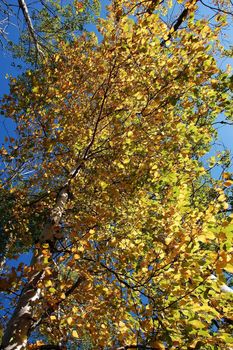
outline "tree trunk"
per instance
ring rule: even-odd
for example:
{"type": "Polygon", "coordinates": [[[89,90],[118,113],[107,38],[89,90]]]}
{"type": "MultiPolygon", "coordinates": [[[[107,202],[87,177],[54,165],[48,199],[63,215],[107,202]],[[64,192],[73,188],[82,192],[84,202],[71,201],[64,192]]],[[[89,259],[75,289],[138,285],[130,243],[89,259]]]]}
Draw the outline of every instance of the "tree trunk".
{"type": "MultiPolygon", "coordinates": [[[[33,271],[33,275],[23,289],[14,312],[7,325],[2,341],[1,350],[18,350],[22,349],[26,346],[28,337],[33,326],[37,321],[34,317],[34,307],[40,298],[41,296],[41,290],[38,286],[38,282],[43,281],[45,275],[43,265],[42,263],[43,255],[34,253],[30,265],[33,271]]],[[[68,185],[65,185],[59,193],[54,207],[48,220],[45,224],[40,237],[40,243],[47,242],[56,242],[56,231],[54,228],[59,224],[67,202],[69,197],[68,192],[68,185]]]]}

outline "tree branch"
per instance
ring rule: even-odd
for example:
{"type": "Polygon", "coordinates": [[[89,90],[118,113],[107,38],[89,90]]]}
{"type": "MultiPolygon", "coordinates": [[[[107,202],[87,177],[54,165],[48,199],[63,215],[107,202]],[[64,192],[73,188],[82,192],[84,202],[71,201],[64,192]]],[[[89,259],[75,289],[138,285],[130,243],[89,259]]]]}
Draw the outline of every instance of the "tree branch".
{"type": "Polygon", "coordinates": [[[41,46],[37,38],[37,36],[31,19],[26,2],[23,0],[18,0],[19,8],[21,9],[27,25],[29,33],[32,38],[36,48],[38,54],[44,57],[44,54],[42,50],[41,51],[41,46]]]}
{"type": "MultiPolygon", "coordinates": [[[[161,44],[161,46],[163,46],[165,45],[167,41],[171,39],[173,31],[174,32],[176,32],[187,17],[189,13],[189,9],[187,8],[185,8],[181,13],[174,23],[174,24],[171,29],[173,29],[172,33],[171,32],[168,34],[168,38],[167,39],[162,41],[161,44]]],[[[199,1],[197,0],[193,3],[195,4],[199,1]]]]}

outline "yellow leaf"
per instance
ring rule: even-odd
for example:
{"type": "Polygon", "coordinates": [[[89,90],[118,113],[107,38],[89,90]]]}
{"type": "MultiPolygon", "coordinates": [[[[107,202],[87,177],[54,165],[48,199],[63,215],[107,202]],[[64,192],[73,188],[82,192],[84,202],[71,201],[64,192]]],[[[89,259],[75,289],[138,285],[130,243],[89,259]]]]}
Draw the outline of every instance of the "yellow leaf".
{"type": "Polygon", "coordinates": [[[52,281],[51,280],[47,280],[45,283],[46,288],[47,287],[51,287],[52,285],[52,281]]]}
{"type": "Polygon", "coordinates": [[[2,155],[7,155],[8,153],[6,149],[4,148],[3,147],[0,151],[2,155]]]}
{"type": "Polygon", "coordinates": [[[225,270],[230,273],[233,273],[233,265],[230,263],[226,263],[228,264],[224,267],[224,271],[225,270]]]}
{"type": "Polygon", "coordinates": [[[54,58],[55,58],[55,62],[57,62],[58,61],[60,56],[57,54],[56,54],[54,58]]]}
{"type": "Polygon", "coordinates": [[[224,186],[229,187],[232,185],[233,185],[233,181],[231,180],[229,180],[225,182],[224,185],[224,186]]]}
{"type": "Polygon", "coordinates": [[[52,275],[52,273],[51,269],[47,268],[46,268],[45,272],[47,276],[48,276],[52,275]]]}
{"type": "Polygon", "coordinates": [[[83,246],[79,246],[78,249],[78,251],[83,252],[85,250],[83,246]]]}
{"type": "Polygon", "coordinates": [[[39,91],[39,87],[37,86],[35,87],[33,87],[32,90],[33,93],[38,93],[39,91]]]}
{"type": "Polygon", "coordinates": [[[106,182],[102,181],[100,181],[100,185],[103,190],[104,190],[108,185],[106,182]]]}
{"type": "Polygon", "coordinates": [[[205,328],[205,326],[201,321],[197,320],[193,320],[189,322],[191,323],[190,324],[194,326],[194,328],[200,329],[201,328],[205,328]]]}
{"type": "Polygon", "coordinates": [[[228,180],[230,177],[230,173],[224,172],[222,175],[223,179],[224,179],[228,180]]]}
{"type": "Polygon", "coordinates": [[[76,330],[73,330],[72,332],[72,336],[75,338],[79,338],[78,334],[76,330]]]}
{"type": "Polygon", "coordinates": [[[60,297],[62,298],[60,299],[65,299],[66,297],[65,293],[62,293],[60,297]]]}
{"type": "Polygon", "coordinates": [[[210,239],[214,239],[215,237],[214,233],[210,231],[207,233],[206,234],[206,238],[210,239]]]}
{"type": "Polygon", "coordinates": [[[125,328],[125,323],[122,321],[120,321],[119,324],[119,326],[123,328],[124,326],[125,328]]]}
{"type": "Polygon", "coordinates": [[[75,305],[72,309],[73,314],[74,313],[77,313],[78,311],[78,309],[75,305]]]}
{"type": "Polygon", "coordinates": [[[226,196],[223,194],[221,194],[218,198],[219,203],[220,202],[224,202],[226,200],[226,196]]]}
{"type": "Polygon", "coordinates": [[[122,160],[123,164],[128,164],[130,162],[130,158],[126,158],[122,160]]]}
{"type": "Polygon", "coordinates": [[[42,246],[42,248],[46,249],[49,248],[49,244],[48,243],[44,243],[42,246]]]}
{"type": "Polygon", "coordinates": [[[148,272],[148,268],[146,267],[144,267],[141,269],[142,273],[147,273],[148,272]]]}
{"type": "Polygon", "coordinates": [[[68,317],[67,320],[67,322],[70,326],[72,324],[73,320],[73,318],[72,317],[68,317]]]}

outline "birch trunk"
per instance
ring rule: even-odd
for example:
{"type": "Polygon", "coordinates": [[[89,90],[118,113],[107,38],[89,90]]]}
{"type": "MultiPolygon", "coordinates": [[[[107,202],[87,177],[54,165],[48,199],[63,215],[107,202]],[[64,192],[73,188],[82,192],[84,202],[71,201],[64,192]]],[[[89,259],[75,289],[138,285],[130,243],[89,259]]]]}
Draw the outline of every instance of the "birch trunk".
{"type": "MultiPolygon", "coordinates": [[[[44,257],[40,254],[36,255],[34,252],[30,266],[34,271],[31,278],[23,289],[14,312],[7,325],[2,341],[1,350],[22,350],[26,345],[30,332],[37,320],[34,317],[34,308],[41,296],[41,291],[37,283],[43,281],[45,274],[41,262],[44,257]]],[[[51,213],[49,220],[45,223],[44,228],[41,234],[40,241],[42,243],[46,241],[56,242],[56,232],[53,227],[59,224],[69,196],[68,193],[68,186],[64,186],[58,195],[55,205],[51,213]]]]}
{"type": "MultiPolygon", "coordinates": [[[[33,317],[35,306],[38,300],[41,296],[41,291],[38,286],[38,282],[42,282],[45,275],[43,268],[41,264],[42,254],[34,255],[30,265],[35,272],[23,289],[14,312],[8,323],[2,340],[1,350],[21,350],[26,346],[28,338],[34,325],[36,325],[38,320],[33,317]]],[[[82,161],[69,173],[68,180],[58,194],[55,205],[50,215],[49,219],[45,224],[39,239],[40,243],[47,242],[55,243],[57,239],[57,232],[55,228],[59,225],[67,203],[69,198],[69,188],[71,180],[77,177],[84,165],[84,161],[88,160],[88,155],[94,142],[98,126],[101,119],[103,109],[113,69],[110,72],[108,80],[108,86],[105,92],[98,117],[96,121],[91,139],[85,150],[82,161]]],[[[78,284],[81,282],[78,279],[78,284]]]]}
{"type": "Polygon", "coordinates": [[[26,2],[23,0],[18,0],[19,8],[21,9],[27,25],[29,33],[33,41],[37,51],[37,53],[44,57],[44,54],[42,50],[41,51],[41,46],[39,42],[34,28],[33,25],[28,9],[26,2]]]}

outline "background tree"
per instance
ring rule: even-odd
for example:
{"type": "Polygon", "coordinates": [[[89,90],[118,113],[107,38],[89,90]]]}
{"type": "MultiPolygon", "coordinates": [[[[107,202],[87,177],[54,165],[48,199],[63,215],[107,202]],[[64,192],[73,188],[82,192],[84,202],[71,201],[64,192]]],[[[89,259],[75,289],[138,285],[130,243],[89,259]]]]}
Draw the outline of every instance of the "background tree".
{"type": "Polygon", "coordinates": [[[52,54],[57,51],[59,41],[71,41],[76,33],[84,29],[84,25],[94,20],[99,11],[99,4],[98,0],[92,1],[87,0],[83,1],[68,1],[64,2],[48,0],[43,0],[31,3],[23,0],[9,2],[1,0],[0,5],[0,33],[2,47],[7,42],[7,48],[11,50],[15,58],[22,58],[29,63],[36,63],[44,57],[52,54]],[[10,40],[10,36],[8,34],[8,30],[16,32],[15,36],[19,38],[18,42],[14,40],[10,40]]]}
{"type": "MultiPolygon", "coordinates": [[[[228,72],[219,71],[213,55],[222,49],[218,40],[219,31],[225,24],[225,17],[220,15],[214,27],[204,19],[196,19],[197,3],[191,2],[183,3],[188,13],[182,20],[183,26],[169,26],[163,22],[167,4],[163,3],[151,9],[152,2],[139,3],[129,1],[113,3],[110,7],[108,19],[100,21],[100,30],[104,40],[99,44],[95,35],[82,35],[71,43],[60,43],[59,52],[37,70],[26,72],[21,79],[11,81],[11,93],[2,103],[3,112],[17,123],[18,137],[8,146],[0,150],[7,167],[1,187],[14,194],[14,205],[10,214],[12,219],[7,222],[7,231],[33,253],[31,264],[7,271],[1,285],[4,295],[14,293],[15,297],[9,301],[15,312],[4,317],[2,349],[46,348],[40,340],[46,340],[56,348],[71,344],[73,339],[86,339],[97,349],[151,348],[156,349],[228,349],[231,341],[231,322],[232,312],[229,306],[232,293],[225,280],[232,271],[231,261],[232,217],[228,212],[227,191],[233,184],[230,173],[225,170],[219,180],[214,179],[204,165],[203,156],[207,154],[216,135],[213,124],[220,113],[226,113],[230,121],[232,108],[231,100],[232,82],[228,72]],[[35,330],[37,342],[28,346],[28,341],[35,330]],[[29,173],[26,177],[18,170],[23,166],[29,173]]],[[[217,161],[225,163],[224,156],[217,161]]]]}

